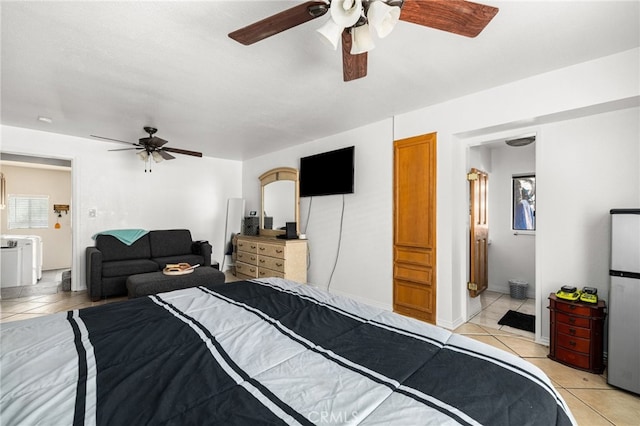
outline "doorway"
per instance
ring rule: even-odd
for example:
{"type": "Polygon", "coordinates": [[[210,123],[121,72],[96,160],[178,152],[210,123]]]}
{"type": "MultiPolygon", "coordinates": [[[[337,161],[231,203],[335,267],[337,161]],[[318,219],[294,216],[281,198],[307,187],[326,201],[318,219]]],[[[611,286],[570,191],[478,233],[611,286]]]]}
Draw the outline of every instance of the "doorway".
{"type": "MultiPolygon", "coordinates": [[[[518,206],[514,193],[514,179],[524,176],[535,176],[535,142],[520,146],[510,146],[505,143],[508,137],[484,141],[468,148],[467,169],[474,168],[485,170],[489,176],[488,206],[489,214],[489,230],[487,252],[488,285],[486,294],[482,303],[478,298],[467,297],[467,321],[479,321],[485,325],[495,327],[499,319],[509,310],[516,310],[535,316],[535,229],[518,229],[518,225],[514,220],[514,208],[518,206]],[[524,300],[511,297],[510,281],[526,282],[526,297],[529,303],[524,307],[524,300]],[[486,311],[487,305],[494,304],[493,311],[486,311]]],[[[529,193],[529,197],[535,197],[535,193],[529,193]]]]}
{"type": "Polygon", "coordinates": [[[13,154],[2,152],[0,156],[0,162],[6,186],[5,207],[2,212],[1,231],[3,244],[16,244],[22,247],[10,267],[10,280],[3,279],[0,295],[1,299],[10,299],[50,294],[71,289],[71,273],[73,261],[73,234],[70,208],[73,188],[71,160],[13,154]]]}

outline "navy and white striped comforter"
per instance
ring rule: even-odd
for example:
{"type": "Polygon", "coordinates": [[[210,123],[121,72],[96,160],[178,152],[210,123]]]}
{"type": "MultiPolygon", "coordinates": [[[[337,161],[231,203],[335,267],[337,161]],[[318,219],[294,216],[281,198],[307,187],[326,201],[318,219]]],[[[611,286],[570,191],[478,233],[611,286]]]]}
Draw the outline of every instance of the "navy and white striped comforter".
{"type": "Polygon", "coordinates": [[[303,424],[323,423],[375,425],[451,424],[522,425],[567,425],[576,422],[546,376],[532,364],[492,347],[431,325],[374,308],[308,286],[277,279],[267,279],[183,290],[2,325],[0,416],[1,425],[100,425],[303,424]]]}

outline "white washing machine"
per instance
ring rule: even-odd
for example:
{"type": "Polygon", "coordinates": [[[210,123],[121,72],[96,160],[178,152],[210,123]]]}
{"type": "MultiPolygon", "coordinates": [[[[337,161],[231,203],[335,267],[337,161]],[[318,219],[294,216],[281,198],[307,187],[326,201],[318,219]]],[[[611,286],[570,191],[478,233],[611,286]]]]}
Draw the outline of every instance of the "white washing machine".
{"type": "Polygon", "coordinates": [[[0,287],[4,288],[7,287],[16,287],[21,285],[22,277],[22,257],[23,247],[15,246],[17,247],[7,247],[5,241],[3,241],[0,253],[0,287]]]}
{"type": "Polygon", "coordinates": [[[2,235],[2,246],[6,246],[6,241],[17,241],[17,247],[23,248],[20,263],[21,276],[20,285],[35,285],[42,275],[42,245],[40,236],[24,235],[2,235]]]}

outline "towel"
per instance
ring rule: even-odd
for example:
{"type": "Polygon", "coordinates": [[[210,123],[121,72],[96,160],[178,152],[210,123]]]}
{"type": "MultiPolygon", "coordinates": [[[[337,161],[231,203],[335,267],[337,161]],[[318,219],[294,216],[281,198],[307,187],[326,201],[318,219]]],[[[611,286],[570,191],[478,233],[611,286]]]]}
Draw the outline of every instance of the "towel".
{"type": "Polygon", "coordinates": [[[91,238],[95,240],[98,235],[109,235],[115,237],[123,243],[130,246],[131,245],[140,238],[147,234],[149,231],[142,229],[118,229],[114,230],[109,230],[100,232],[93,235],[91,238]]]}

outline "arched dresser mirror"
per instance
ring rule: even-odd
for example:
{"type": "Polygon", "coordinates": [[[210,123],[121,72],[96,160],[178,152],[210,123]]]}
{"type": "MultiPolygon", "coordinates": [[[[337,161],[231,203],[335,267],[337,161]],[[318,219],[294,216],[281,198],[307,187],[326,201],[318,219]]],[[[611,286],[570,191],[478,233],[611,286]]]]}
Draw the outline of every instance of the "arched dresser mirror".
{"type": "Polygon", "coordinates": [[[297,169],[288,167],[280,167],[267,171],[259,177],[261,183],[262,199],[260,218],[260,235],[269,236],[283,235],[286,231],[279,229],[285,227],[287,222],[295,222],[299,228],[299,177],[297,169]]]}

